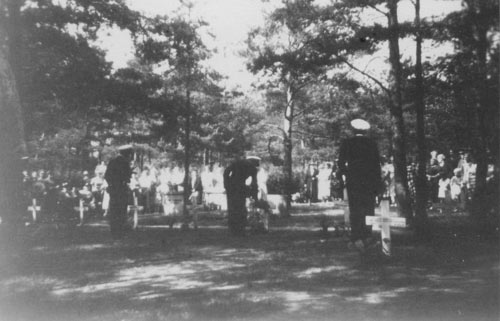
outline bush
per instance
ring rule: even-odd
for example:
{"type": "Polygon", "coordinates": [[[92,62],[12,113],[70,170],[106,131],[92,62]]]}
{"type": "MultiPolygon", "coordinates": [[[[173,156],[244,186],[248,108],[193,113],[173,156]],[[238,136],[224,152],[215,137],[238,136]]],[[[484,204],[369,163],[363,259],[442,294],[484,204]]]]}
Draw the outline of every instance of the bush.
{"type": "MultiPolygon", "coordinates": [[[[285,188],[285,179],[283,171],[283,167],[279,166],[273,166],[269,169],[267,185],[268,190],[268,194],[284,194],[285,188]]],[[[293,175],[290,189],[290,193],[293,194],[299,192],[302,186],[301,181],[300,174],[294,172],[293,175]]]]}

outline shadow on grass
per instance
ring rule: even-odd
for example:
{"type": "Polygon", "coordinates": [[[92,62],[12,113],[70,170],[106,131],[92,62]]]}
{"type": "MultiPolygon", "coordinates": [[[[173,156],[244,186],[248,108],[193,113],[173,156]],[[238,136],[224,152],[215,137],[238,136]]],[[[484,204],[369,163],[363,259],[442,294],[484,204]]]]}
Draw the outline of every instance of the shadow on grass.
{"type": "MultiPolygon", "coordinates": [[[[422,245],[416,244],[409,235],[395,234],[393,258],[385,259],[376,250],[363,255],[347,250],[345,238],[326,237],[317,230],[279,229],[266,234],[233,237],[217,224],[194,231],[153,227],[142,227],[119,242],[112,241],[106,228],[91,226],[75,229],[48,229],[25,235],[16,251],[5,248],[1,254],[0,305],[2,320],[286,320],[496,320],[498,316],[498,245],[444,235],[439,242],[422,245]]],[[[290,222],[291,226],[309,226],[314,224],[302,218],[290,222]]]]}

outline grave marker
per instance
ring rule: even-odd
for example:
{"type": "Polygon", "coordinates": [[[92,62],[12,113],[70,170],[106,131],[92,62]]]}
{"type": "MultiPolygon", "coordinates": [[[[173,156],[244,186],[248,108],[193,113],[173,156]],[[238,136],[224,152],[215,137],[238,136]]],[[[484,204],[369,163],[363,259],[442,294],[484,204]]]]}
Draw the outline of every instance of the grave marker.
{"type": "Polygon", "coordinates": [[[391,254],[391,244],[390,227],[406,227],[406,219],[401,217],[390,217],[389,202],[388,200],[382,200],[380,203],[381,216],[366,216],[366,225],[372,225],[374,230],[381,230],[382,247],[382,251],[385,255],[390,256],[391,254]]]}
{"type": "Polygon", "coordinates": [[[133,211],[134,214],[133,219],[133,227],[135,230],[138,226],[138,212],[143,210],[144,207],[138,205],[138,200],[136,195],[134,192],[133,196],[133,200],[134,204],[129,206],[128,205],[128,210],[131,211],[133,211]]]}
{"type": "Polygon", "coordinates": [[[37,202],[35,198],[33,198],[32,201],[32,205],[27,208],[29,209],[26,209],[32,213],[33,222],[36,222],[37,220],[37,212],[40,211],[41,211],[41,207],[37,205],[37,202]]]}
{"type": "Polygon", "coordinates": [[[80,221],[79,225],[83,225],[85,212],[89,210],[88,206],[86,206],[83,199],[81,197],[79,200],[79,205],[78,207],[74,207],[74,210],[79,212],[79,217],[80,221]]]}

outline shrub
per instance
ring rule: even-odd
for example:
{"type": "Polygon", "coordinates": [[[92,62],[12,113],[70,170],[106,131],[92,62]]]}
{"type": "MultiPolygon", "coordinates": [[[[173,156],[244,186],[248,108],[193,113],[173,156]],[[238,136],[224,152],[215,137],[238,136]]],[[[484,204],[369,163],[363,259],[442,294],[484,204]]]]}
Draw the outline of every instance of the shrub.
{"type": "MultiPolygon", "coordinates": [[[[268,190],[268,194],[284,194],[285,188],[285,179],[283,171],[283,167],[279,166],[273,166],[269,169],[267,185],[268,190]]],[[[292,195],[293,194],[300,191],[302,185],[300,175],[297,173],[293,173],[290,191],[292,195]]]]}

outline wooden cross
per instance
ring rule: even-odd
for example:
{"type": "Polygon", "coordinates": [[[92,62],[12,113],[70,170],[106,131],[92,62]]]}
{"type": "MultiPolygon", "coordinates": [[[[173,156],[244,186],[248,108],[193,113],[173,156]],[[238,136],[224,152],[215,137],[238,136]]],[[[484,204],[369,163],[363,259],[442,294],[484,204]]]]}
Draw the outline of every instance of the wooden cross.
{"type": "Polygon", "coordinates": [[[134,204],[128,206],[128,210],[134,212],[133,221],[133,228],[136,229],[138,225],[138,212],[143,210],[143,206],[139,206],[138,204],[138,200],[136,195],[134,192],[133,196],[133,200],[134,204]]]}
{"type": "Polygon", "coordinates": [[[74,210],[79,212],[79,215],[80,221],[79,225],[83,225],[84,221],[84,213],[89,210],[88,206],[85,206],[84,201],[81,197],[79,200],[79,205],[78,207],[74,207],[74,210]]]}
{"type": "Polygon", "coordinates": [[[374,230],[381,230],[382,247],[382,251],[384,255],[391,256],[391,244],[390,227],[406,227],[406,219],[401,217],[390,217],[389,202],[388,200],[382,200],[380,204],[381,216],[366,216],[366,225],[372,225],[374,230]]]}
{"type": "Polygon", "coordinates": [[[28,207],[28,211],[31,211],[33,220],[35,223],[37,220],[37,212],[42,210],[40,206],[37,206],[37,202],[35,198],[33,198],[32,201],[32,205],[28,207]]]}

